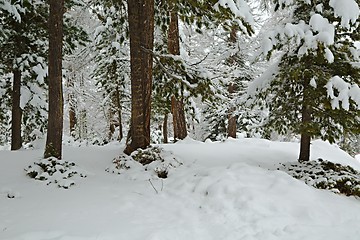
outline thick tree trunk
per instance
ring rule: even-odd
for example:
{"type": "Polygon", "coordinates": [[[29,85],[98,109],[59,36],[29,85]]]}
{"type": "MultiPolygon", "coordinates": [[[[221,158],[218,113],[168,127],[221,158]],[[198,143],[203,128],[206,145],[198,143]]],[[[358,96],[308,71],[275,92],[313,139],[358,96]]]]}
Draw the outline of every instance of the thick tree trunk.
{"type": "Polygon", "coordinates": [[[49,104],[47,137],[44,155],[45,158],[54,157],[58,159],[62,159],[62,142],[63,120],[63,103],[62,80],[62,60],[63,22],[64,4],[64,0],[50,0],[49,30],[49,104]]]}
{"type": "Polygon", "coordinates": [[[302,128],[301,138],[300,143],[300,148],[299,161],[309,161],[310,159],[310,149],[311,137],[308,133],[308,125],[311,121],[311,111],[308,107],[307,103],[308,101],[308,97],[307,90],[309,86],[308,82],[305,79],[304,84],[303,92],[302,113],[302,119],[301,119],[303,127],[302,128]]]}
{"type": "Polygon", "coordinates": [[[164,117],[163,128],[163,143],[168,143],[168,114],[166,113],[164,117]]]}
{"type": "Polygon", "coordinates": [[[185,118],[184,104],[183,103],[181,100],[177,100],[173,95],[171,104],[173,117],[174,135],[174,141],[178,141],[177,140],[186,138],[187,134],[187,130],[185,118]]]}
{"type": "Polygon", "coordinates": [[[153,62],[152,55],[154,35],[154,0],[128,0],[128,12],[130,39],[131,83],[131,91],[132,95],[131,100],[132,105],[131,110],[130,138],[124,151],[127,155],[139,148],[147,148],[150,144],[150,122],[151,102],[152,80],[152,70],[153,62]]]}
{"type": "Polygon", "coordinates": [[[168,50],[170,54],[176,55],[180,55],[180,47],[179,34],[178,17],[177,13],[175,11],[171,11],[170,14],[170,21],[168,33],[168,50]]]}
{"type": "Polygon", "coordinates": [[[21,130],[22,110],[20,107],[20,102],[21,76],[21,72],[17,69],[16,68],[13,72],[13,81],[12,102],[12,119],[11,124],[12,122],[11,129],[12,134],[11,141],[11,150],[17,150],[21,148],[22,146],[21,130]]]}
{"type": "MultiPolygon", "coordinates": [[[[236,138],[237,126],[237,116],[234,115],[235,107],[230,107],[228,115],[228,137],[236,138]]],[[[234,84],[231,83],[228,88],[228,91],[231,96],[235,91],[235,87],[234,84]]]]}
{"type": "MultiPolygon", "coordinates": [[[[173,95],[171,101],[173,121],[174,133],[174,140],[183,139],[187,136],[187,131],[185,113],[185,107],[182,99],[178,99],[173,95]]],[[[170,11],[170,23],[168,33],[168,50],[170,54],[176,55],[180,55],[179,29],[178,22],[178,14],[174,11],[170,11]]]]}

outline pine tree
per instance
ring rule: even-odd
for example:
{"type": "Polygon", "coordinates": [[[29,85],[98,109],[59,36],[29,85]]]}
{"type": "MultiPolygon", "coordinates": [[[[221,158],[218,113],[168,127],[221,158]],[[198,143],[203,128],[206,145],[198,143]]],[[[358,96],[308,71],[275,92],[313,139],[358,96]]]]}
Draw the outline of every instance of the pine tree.
{"type": "MultiPolygon", "coordinates": [[[[24,1],[15,5],[7,5],[8,11],[4,11],[0,13],[0,18],[1,24],[4,28],[3,31],[4,35],[0,35],[0,46],[2,50],[0,54],[1,62],[4,73],[12,73],[13,77],[12,88],[12,112],[11,129],[12,133],[11,142],[11,149],[16,150],[22,147],[22,120],[25,104],[20,102],[21,89],[25,84],[24,78],[36,70],[37,66],[44,65],[46,43],[44,43],[46,38],[46,22],[44,19],[44,14],[46,11],[46,5],[41,3],[33,5],[31,1],[24,1]]],[[[27,82],[31,79],[27,78],[27,82]]]]}
{"type": "Polygon", "coordinates": [[[96,54],[95,59],[96,67],[93,76],[97,83],[99,89],[103,94],[104,99],[103,106],[106,110],[107,114],[108,127],[108,132],[106,141],[110,141],[117,127],[119,134],[116,139],[120,141],[123,137],[123,108],[129,108],[128,103],[130,98],[129,94],[130,78],[130,49],[128,35],[127,12],[125,7],[121,1],[110,4],[110,2],[99,2],[95,6],[94,10],[100,22],[100,26],[96,28],[95,37],[95,48],[96,54]]]}
{"type": "MultiPolygon", "coordinates": [[[[360,103],[358,97],[360,93],[359,86],[359,69],[352,63],[359,60],[353,43],[359,40],[359,11],[340,11],[339,1],[303,1],[299,0],[294,2],[276,1],[275,10],[280,11],[294,11],[289,14],[291,23],[284,23],[283,27],[277,29],[267,37],[264,43],[264,49],[268,56],[276,49],[283,51],[278,67],[278,70],[266,91],[267,95],[267,104],[270,110],[267,126],[281,133],[292,132],[301,134],[299,161],[308,161],[310,157],[310,144],[311,138],[320,137],[333,143],[342,136],[343,132],[354,134],[358,133],[360,128],[359,113],[360,103]]],[[[346,2],[348,8],[359,9],[357,3],[352,0],[346,2]]]]}
{"type": "MultiPolygon", "coordinates": [[[[180,54],[180,36],[178,24],[178,18],[183,23],[191,28],[195,28],[198,33],[203,33],[206,28],[213,28],[220,24],[226,29],[230,29],[234,21],[239,26],[241,31],[250,34],[254,31],[251,29],[252,18],[247,5],[242,1],[230,1],[227,3],[215,1],[197,1],[193,2],[185,1],[168,1],[162,2],[161,8],[157,10],[156,24],[166,40],[159,43],[156,48],[155,75],[155,94],[161,96],[169,102],[164,106],[171,106],[171,110],[162,111],[166,114],[171,111],[173,116],[174,134],[174,139],[184,139],[187,135],[187,128],[185,112],[187,112],[194,116],[196,110],[193,104],[195,98],[201,97],[203,101],[214,101],[215,92],[209,73],[200,64],[204,59],[196,63],[193,56],[184,59],[184,54],[180,54]],[[163,42],[169,47],[166,51],[161,46],[163,42]],[[234,6],[229,9],[227,4],[234,6]]],[[[160,99],[160,97],[154,99],[160,99]]]]}

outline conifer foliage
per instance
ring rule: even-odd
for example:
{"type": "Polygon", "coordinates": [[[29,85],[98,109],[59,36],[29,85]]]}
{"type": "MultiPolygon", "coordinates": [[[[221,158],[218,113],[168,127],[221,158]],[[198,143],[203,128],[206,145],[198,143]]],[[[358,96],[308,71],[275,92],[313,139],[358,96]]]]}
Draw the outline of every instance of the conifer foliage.
{"type": "Polygon", "coordinates": [[[305,1],[301,0],[293,1],[277,0],[274,11],[286,11],[288,16],[282,24],[267,35],[263,44],[264,53],[269,57],[276,50],[281,50],[281,56],[278,65],[278,71],[274,71],[273,78],[264,90],[266,94],[262,95],[265,99],[270,111],[267,126],[283,134],[290,131],[301,135],[301,141],[299,161],[308,161],[310,157],[310,138],[319,137],[332,143],[341,138],[343,133],[358,134],[360,127],[359,116],[360,103],[359,98],[360,94],[359,83],[360,76],[359,69],[354,65],[359,59],[354,46],[355,42],[359,40],[359,6],[354,0],[348,0],[344,3],[336,0],[325,1],[305,1]]]}

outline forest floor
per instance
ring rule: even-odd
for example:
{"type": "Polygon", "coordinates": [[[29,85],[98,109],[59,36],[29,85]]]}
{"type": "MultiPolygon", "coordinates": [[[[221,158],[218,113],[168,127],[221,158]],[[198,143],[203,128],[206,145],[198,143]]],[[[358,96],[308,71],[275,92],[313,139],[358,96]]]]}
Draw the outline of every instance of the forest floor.
{"type": "MultiPolygon", "coordinates": [[[[299,143],[276,142],[260,139],[229,139],[224,142],[202,142],[186,139],[175,144],[159,145],[168,156],[176,159],[177,164],[168,169],[168,178],[160,179],[150,170],[143,167],[136,167],[115,175],[104,170],[113,167],[112,160],[123,151],[124,145],[119,143],[111,143],[105,146],[88,146],[75,143],[64,144],[63,159],[76,163],[78,170],[86,174],[87,178],[73,177],[75,185],[67,189],[60,188],[55,184],[46,185],[46,181],[39,181],[29,178],[24,169],[41,158],[43,151],[42,144],[35,145],[33,149],[16,151],[0,150],[0,240],[7,240],[256,240],[325,240],[358,240],[360,236],[360,199],[335,194],[329,191],[315,189],[279,170],[279,163],[296,162],[299,147],[299,143]]],[[[353,158],[337,147],[321,141],[313,141],[312,146],[311,159],[319,158],[351,166],[360,171],[360,161],[353,158]]]]}

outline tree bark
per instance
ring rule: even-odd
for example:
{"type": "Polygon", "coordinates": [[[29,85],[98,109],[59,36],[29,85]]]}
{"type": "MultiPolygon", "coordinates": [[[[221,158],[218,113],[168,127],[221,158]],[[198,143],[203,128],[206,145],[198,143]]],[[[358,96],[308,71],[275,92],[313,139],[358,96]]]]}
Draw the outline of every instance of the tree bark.
{"type": "MultiPolygon", "coordinates": [[[[234,111],[237,109],[233,106],[231,106],[228,111],[228,130],[227,128],[228,133],[228,137],[236,138],[237,126],[237,116],[234,116],[234,111]]],[[[237,40],[237,35],[238,27],[237,25],[233,25],[231,29],[229,40],[230,44],[235,44],[237,40]]],[[[235,93],[236,89],[235,85],[234,83],[230,83],[228,87],[228,91],[231,98],[233,97],[231,96],[235,93]]],[[[234,56],[230,56],[230,58],[228,60],[229,64],[234,64],[235,58],[234,56]]]]}
{"type": "Polygon", "coordinates": [[[107,142],[110,142],[111,141],[116,128],[114,118],[115,113],[114,109],[110,108],[108,110],[108,115],[109,129],[107,142]]]}
{"type": "Polygon", "coordinates": [[[49,30],[49,101],[48,124],[48,129],[45,149],[44,158],[53,157],[60,159],[62,158],[62,142],[63,120],[63,102],[62,79],[62,68],[63,24],[64,0],[50,0],[49,30]]]}
{"type": "Polygon", "coordinates": [[[309,133],[308,132],[308,126],[310,122],[311,124],[311,111],[308,106],[307,101],[308,103],[308,97],[307,90],[309,86],[309,84],[305,79],[304,84],[303,93],[302,112],[302,116],[301,120],[303,125],[302,130],[300,144],[300,148],[299,161],[309,161],[310,159],[310,149],[311,137],[309,133]]]}
{"type": "Polygon", "coordinates": [[[122,111],[120,97],[120,93],[118,85],[116,88],[116,103],[117,107],[118,121],[119,133],[118,137],[118,141],[121,141],[123,137],[123,133],[122,120],[122,111]]]}
{"type": "MultiPolygon", "coordinates": [[[[236,111],[235,107],[230,107],[228,115],[228,137],[236,138],[237,126],[237,116],[234,115],[235,109],[236,111]]],[[[235,85],[232,83],[231,83],[228,88],[228,93],[229,91],[230,97],[235,91],[235,85]]]]}
{"type": "Polygon", "coordinates": [[[70,132],[70,136],[75,137],[75,128],[77,123],[76,108],[76,102],[74,92],[74,79],[70,78],[68,81],[68,86],[69,92],[68,96],[69,110],[69,116],[70,132]]]}
{"type": "Polygon", "coordinates": [[[21,126],[22,114],[22,110],[20,107],[20,98],[21,92],[20,94],[21,86],[21,71],[17,69],[13,70],[13,81],[12,102],[12,113],[11,130],[12,134],[11,141],[11,150],[17,150],[21,148],[22,147],[21,126]]]}
{"type": "Polygon", "coordinates": [[[167,127],[168,123],[168,114],[166,113],[164,117],[163,128],[163,143],[166,143],[164,144],[168,143],[168,125],[167,127]]]}
{"type": "MultiPolygon", "coordinates": [[[[173,95],[171,101],[173,119],[174,135],[174,140],[182,139],[186,138],[187,134],[186,120],[185,115],[185,109],[184,104],[182,99],[178,99],[173,95]]],[[[180,46],[179,35],[178,16],[175,11],[170,11],[170,21],[168,33],[168,50],[170,54],[176,55],[180,55],[180,46]]]]}
{"type": "Polygon", "coordinates": [[[179,100],[177,100],[173,95],[172,99],[171,106],[173,117],[174,137],[174,141],[178,141],[177,140],[186,138],[187,134],[187,131],[185,117],[184,105],[183,101],[179,100]]]}
{"type": "Polygon", "coordinates": [[[130,40],[131,83],[131,101],[132,105],[131,110],[130,138],[126,147],[124,153],[129,154],[139,148],[147,148],[150,144],[150,122],[151,102],[152,80],[152,70],[153,62],[152,55],[154,36],[154,0],[128,0],[128,13],[130,40]]]}

